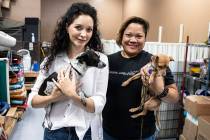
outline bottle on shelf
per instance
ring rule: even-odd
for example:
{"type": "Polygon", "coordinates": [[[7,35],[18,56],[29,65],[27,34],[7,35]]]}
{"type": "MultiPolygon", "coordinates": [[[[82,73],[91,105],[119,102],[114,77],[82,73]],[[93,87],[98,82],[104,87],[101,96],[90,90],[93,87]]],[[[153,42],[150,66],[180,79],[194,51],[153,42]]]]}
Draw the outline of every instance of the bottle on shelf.
{"type": "Polygon", "coordinates": [[[32,71],[38,72],[39,70],[39,63],[36,61],[34,61],[32,67],[32,71]]]}
{"type": "Polygon", "coordinates": [[[35,38],[34,33],[31,33],[31,42],[29,42],[29,50],[32,51],[33,51],[33,43],[35,43],[35,38]]]}
{"type": "Polygon", "coordinates": [[[31,42],[34,43],[35,42],[35,38],[34,33],[31,33],[32,37],[31,35],[31,42]]]}
{"type": "Polygon", "coordinates": [[[22,49],[17,52],[17,53],[23,57],[23,61],[22,59],[23,63],[24,71],[30,71],[31,65],[31,58],[29,50],[23,49],[22,49]]]}

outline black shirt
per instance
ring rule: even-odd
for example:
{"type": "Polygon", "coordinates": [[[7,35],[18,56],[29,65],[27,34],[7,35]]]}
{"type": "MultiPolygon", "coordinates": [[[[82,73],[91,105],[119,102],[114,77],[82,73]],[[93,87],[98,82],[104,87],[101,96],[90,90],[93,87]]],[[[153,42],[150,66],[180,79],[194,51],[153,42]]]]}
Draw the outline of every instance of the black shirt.
{"type": "MultiPolygon", "coordinates": [[[[140,105],[141,97],[140,93],[141,91],[142,84],[141,80],[135,80],[125,87],[122,87],[121,84],[130,77],[137,73],[143,66],[150,62],[152,56],[149,52],[141,51],[140,54],[135,57],[131,58],[126,58],[122,57],[120,52],[113,54],[108,56],[109,62],[109,79],[107,93],[107,100],[104,109],[102,113],[103,117],[103,129],[110,135],[118,139],[123,140],[133,140],[141,138],[145,138],[150,136],[154,134],[156,128],[155,125],[155,121],[154,112],[148,111],[147,115],[143,117],[131,118],[131,114],[129,111],[130,108],[136,107],[140,105]],[[141,135],[141,127],[143,128],[141,135]],[[143,120],[143,127],[141,125],[143,120]]],[[[165,78],[165,84],[168,85],[174,83],[173,77],[169,69],[165,78]]]]}

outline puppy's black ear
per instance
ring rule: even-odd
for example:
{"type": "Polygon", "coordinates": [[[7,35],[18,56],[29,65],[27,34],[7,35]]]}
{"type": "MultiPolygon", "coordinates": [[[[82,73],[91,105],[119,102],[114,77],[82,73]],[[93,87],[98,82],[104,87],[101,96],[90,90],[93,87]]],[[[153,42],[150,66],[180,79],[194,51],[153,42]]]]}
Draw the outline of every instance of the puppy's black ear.
{"type": "Polygon", "coordinates": [[[82,53],[81,55],[76,58],[80,63],[83,63],[85,59],[87,56],[87,54],[86,53],[82,53]]]}

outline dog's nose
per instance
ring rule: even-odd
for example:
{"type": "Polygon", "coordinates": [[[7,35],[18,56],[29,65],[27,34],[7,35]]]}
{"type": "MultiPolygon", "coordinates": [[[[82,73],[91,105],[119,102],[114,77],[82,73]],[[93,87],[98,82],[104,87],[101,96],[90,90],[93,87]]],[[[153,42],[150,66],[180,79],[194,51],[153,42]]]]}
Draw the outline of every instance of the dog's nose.
{"type": "Polygon", "coordinates": [[[104,68],[106,65],[104,62],[100,61],[98,64],[98,68],[104,68]]]}

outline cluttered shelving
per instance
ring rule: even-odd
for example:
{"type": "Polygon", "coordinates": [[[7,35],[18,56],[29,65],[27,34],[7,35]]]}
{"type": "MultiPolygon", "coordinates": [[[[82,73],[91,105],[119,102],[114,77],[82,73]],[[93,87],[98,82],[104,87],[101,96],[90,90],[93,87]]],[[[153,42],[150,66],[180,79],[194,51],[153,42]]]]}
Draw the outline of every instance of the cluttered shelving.
{"type": "Polygon", "coordinates": [[[38,72],[32,71],[27,71],[25,72],[24,73],[25,81],[25,85],[27,92],[31,92],[30,91],[33,86],[38,75],[38,72]]]}
{"type": "Polygon", "coordinates": [[[15,21],[11,20],[6,20],[9,22],[1,22],[0,31],[1,29],[1,36],[4,40],[0,45],[0,68],[1,66],[0,83],[2,89],[0,92],[0,100],[1,100],[0,104],[1,106],[0,111],[2,111],[0,117],[0,132],[4,133],[7,138],[9,137],[18,119],[20,119],[27,107],[27,96],[29,91],[35,80],[37,73],[35,72],[31,72],[27,73],[25,68],[27,64],[27,71],[34,70],[38,71],[40,62],[42,57],[41,51],[40,47],[41,47],[39,31],[40,30],[39,26],[40,22],[39,18],[33,17],[35,18],[26,17],[24,22],[15,21]],[[16,23],[14,24],[7,24],[10,23],[16,23]]]}
{"type": "Polygon", "coordinates": [[[25,111],[27,107],[27,92],[24,83],[24,73],[22,61],[22,57],[16,54],[11,51],[1,51],[0,54],[0,66],[2,73],[1,71],[0,78],[0,84],[2,89],[0,93],[0,103],[1,107],[0,112],[1,113],[0,118],[0,123],[1,127],[0,128],[4,134],[0,135],[0,136],[4,136],[7,138],[9,137],[13,130],[17,121],[20,120],[25,111]]]}
{"type": "MultiPolygon", "coordinates": [[[[181,140],[190,139],[205,140],[209,140],[210,136],[208,131],[210,128],[210,97],[209,91],[210,87],[209,85],[210,77],[209,79],[210,73],[210,66],[209,45],[204,45],[200,46],[198,45],[195,47],[203,47],[206,49],[206,53],[208,53],[208,57],[202,57],[201,61],[197,59],[198,60],[193,60],[189,61],[188,56],[192,54],[188,54],[188,49],[193,49],[187,46],[189,46],[189,37],[187,37],[187,41],[185,50],[184,69],[181,88],[181,99],[183,110],[184,108],[182,116],[183,115],[180,119],[181,125],[183,125],[183,130],[179,138],[181,140]]],[[[195,54],[198,51],[194,50],[195,54]]],[[[209,42],[210,44],[210,39],[209,42]]]]}
{"type": "MultiPolygon", "coordinates": [[[[172,71],[177,86],[181,97],[183,97],[182,95],[182,91],[186,91],[190,89],[191,90],[189,95],[195,93],[194,90],[195,90],[202,87],[206,89],[206,86],[208,82],[208,80],[203,78],[198,77],[194,77],[190,71],[190,63],[197,59],[201,59],[198,61],[202,62],[204,57],[205,58],[209,58],[209,49],[206,44],[174,43],[168,43],[150,42],[146,42],[144,50],[145,50],[153,54],[158,54],[159,52],[167,54],[173,57],[174,58],[174,62],[172,62],[169,66],[172,71]],[[188,48],[188,56],[185,57],[186,48],[188,48]],[[184,66],[186,60],[186,73],[184,73],[184,66]],[[184,89],[183,86],[183,77],[185,77],[184,85],[184,89]],[[199,85],[197,84],[199,81],[199,85]],[[194,83],[195,85],[191,84],[194,83]]],[[[175,104],[162,103],[159,112],[160,110],[160,122],[162,127],[161,127],[159,132],[157,136],[158,139],[167,139],[174,138],[179,139],[179,136],[182,132],[184,115],[183,117],[184,109],[183,104],[183,100],[181,99],[179,103],[175,104]],[[170,115],[173,114],[172,116],[170,115]]],[[[203,67],[203,62],[202,65],[203,67]]]]}

